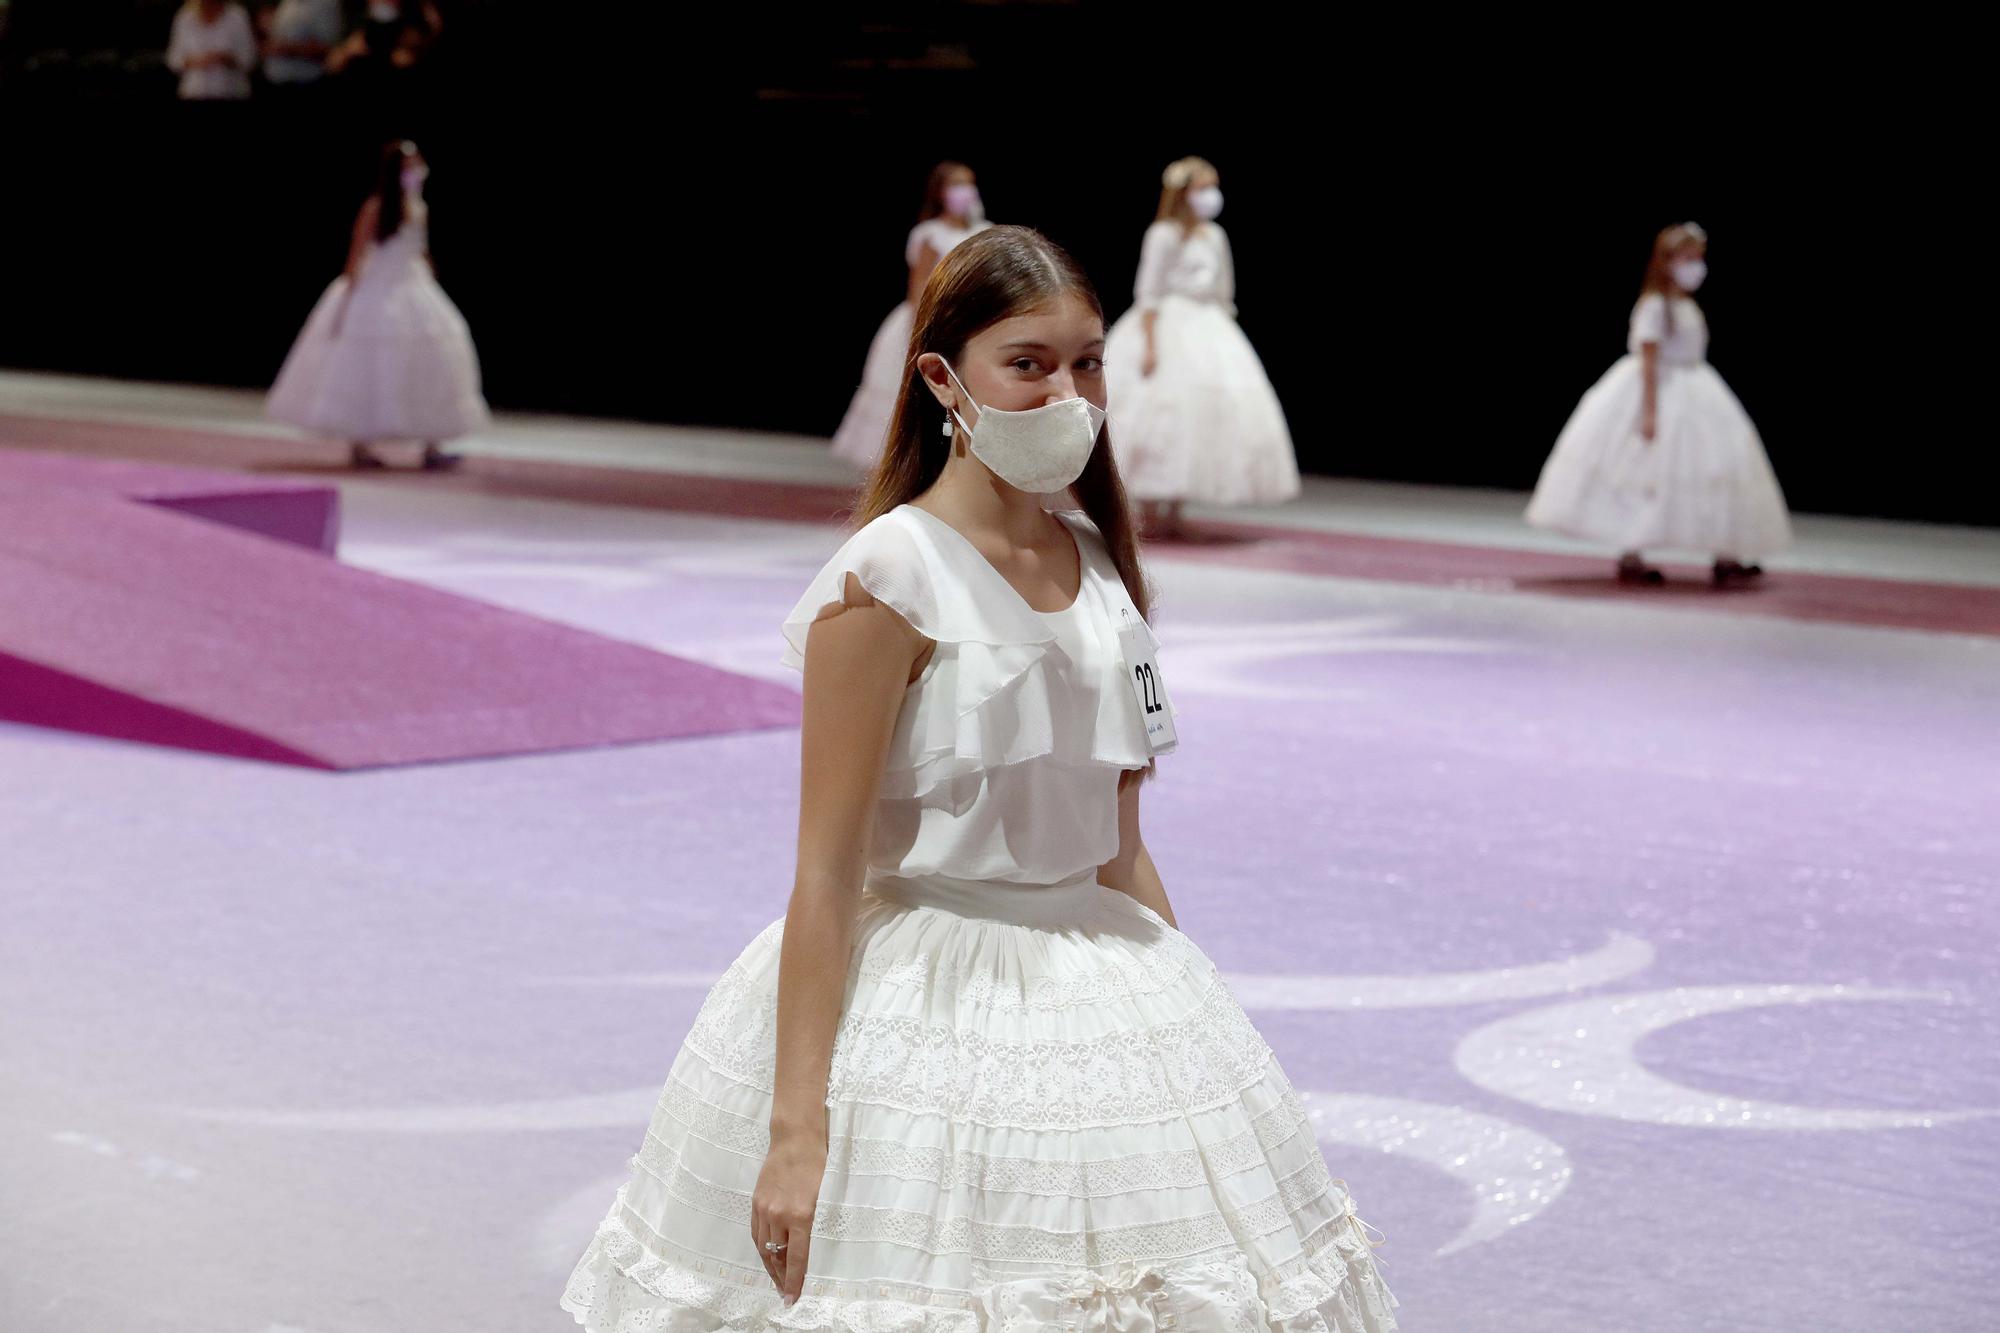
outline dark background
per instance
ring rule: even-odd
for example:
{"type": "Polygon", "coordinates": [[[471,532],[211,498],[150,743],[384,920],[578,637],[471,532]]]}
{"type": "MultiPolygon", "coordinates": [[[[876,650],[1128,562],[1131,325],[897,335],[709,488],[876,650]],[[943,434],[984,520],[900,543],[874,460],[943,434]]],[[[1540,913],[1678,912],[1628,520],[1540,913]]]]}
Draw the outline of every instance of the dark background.
{"type": "MultiPolygon", "coordinates": [[[[902,293],[902,246],[931,163],[949,155],[974,165],[992,219],[1038,226],[1079,255],[1115,316],[1124,309],[1164,163],[1189,152],[1218,163],[1237,262],[1241,320],[1280,390],[1306,471],[1527,489],[1579,394],[1617,357],[1653,233],[1689,216],[1710,231],[1712,360],[1753,414],[1795,509],[1995,523],[2000,507],[1973,475],[1992,436],[1969,391],[1986,358],[1991,253],[1966,30],[1789,26],[1769,33],[1675,15],[1512,19],[1477,28],[1440,10],[1398,19],[1333,10],[1050,2],[721,6],[451,2],[410,127],[431,160],[432,242],[440,279],[471,321],[493,405],[831,435],[877,324],[902,293]]],[[[302,100],[181,105],[158,59],[175,6],[161,0],[14,0],[0,45],[1,364],[170,380],[267,385],[312,302],[340,265],[377,140],[369,110],[334,87],[302,100]]]]}

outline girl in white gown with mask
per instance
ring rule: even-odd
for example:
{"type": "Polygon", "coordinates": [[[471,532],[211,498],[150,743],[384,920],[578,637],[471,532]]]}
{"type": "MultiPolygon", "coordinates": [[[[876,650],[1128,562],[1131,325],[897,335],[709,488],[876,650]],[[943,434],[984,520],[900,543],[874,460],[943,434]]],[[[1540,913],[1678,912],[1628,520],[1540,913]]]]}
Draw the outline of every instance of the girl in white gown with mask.
{"type": "Polygon", "coordinates": [[[784,621],[785,661],[804,672],[798,859],[789,907],[736,957],[699,1009],[621,1184],[560,1299],[579,1324],[601,1333],[665,1330],[1176,1330],[1180,1333],[1389,1333],[1394,1307],[1346,1188],[1329,1175],[1301,1098],[1207,956],[1181,931],[1141,832],[1140,795],[1155,758],[1177,744],[1131,520],[1104,423],[1103,321],[1095,293],[1071,257],[1033,230],[1001,226],[964,242],[943,259],[916,308],[911,372],[855,524],[784,621]]]}
{"type": "Polygon", "coordinates": [[[384,466],[370,446],[384,440],[422,440],[421,465],[428,470],[454,466],[460,456],[443,452],[439,442],[477,431],[490,424],[475,351],[466,322],[434,278],[428,255],[427,208],[421,195],[428,168],[413,142],[397,141],[384,149],[376,191],[357,214],[346,270],[329,285],[307,319],[267,397],[267,415],[314,432],[349,440],[353,466],[366,469],[384,466]]]}
{"type": "Polygon", "coordinates": [[[1689,549],[1712,557],[1711,580],[1717,587],[1744,583],[1762,574],[1758,560],[1790,545],[1790,526],[1786,504],[1756,428],[1739,400],[1705,358],[1709,329],[1693,294],[1706,279],[1706,234],[1690,221],[1659,232],[1628,332],[1628,352],[1584,395],[1545,464],[1525,517],[1534,526],[1607,543],[1621,551],[1616,574],[1623,583],[1660,584],[1665,575],[1644,561],[1644,548],[1689,549]]]}
{"type": "Polygon", "coordinates": [[[1150,526],[1163,536],[1179,533],[1184,501],[1224,505],[1273,504],[1295,497],[1301,489],[1293,444],[1283,410],[1256,353],[1236,322],[1234,261],[1227,235],[1215,220],[1223,205],[1219,174],[1205,160],[1190,156],[1166,168],[1157,219],[1144,235],[1134,305],[1111,329],[1107,354],[1110,400],[1121,469],[1150,526]]]}
{"type": "Polygon", "coordinates": [[[946,161],[934,168],[928,180],[919,220],[907,237],[905,252],[908,274],[906,296],[885,318],[871,343],[861,382],[833,439],[834,455],[863,472],[873,468],[880,457],[897,398],[908,370],[907,359],[916,302],[936,264],[958,244],[988,227],[973,170],[962,163],[946,161]]]}

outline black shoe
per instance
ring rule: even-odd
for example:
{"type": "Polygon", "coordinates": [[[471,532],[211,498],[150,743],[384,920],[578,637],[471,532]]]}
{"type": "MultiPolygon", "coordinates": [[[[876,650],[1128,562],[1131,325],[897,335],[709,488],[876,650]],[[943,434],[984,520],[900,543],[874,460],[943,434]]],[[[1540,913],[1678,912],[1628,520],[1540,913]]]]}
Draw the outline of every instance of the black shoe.
{"type": "Polygon", "coordinates": [[[435,445],[425,444],[420,464],[421,470],[432,471],[450,470],[459,467],[463,461],[463,455],[445,453],[435,445]]]}
{"type": "Polygon", "coordinates": [[[1639,559],[1621,559],[1617,566],[1617,578],[1620,583],[1627,583],[1651,586],[1664,584],[1664,574],[1659,569],[1646,565],[1639,559]]]}
{"type": "Polygon", "coordinates": [[[382,461],[371,453],[364,444],[355,443],[350,446],[350,462],[352,467],[358,470],[381,470],[386,466],[382,461]]]}
{"type": "Polygon", "coordinates": [[[1712,581],[1714,586],[1720,587],[1735,583],[1745,582],[1761,576],[1763,572],[1761,566],[1753,564],[1743,564],[1733,560],[1717,559],[1712,566],[1712,581]]]}

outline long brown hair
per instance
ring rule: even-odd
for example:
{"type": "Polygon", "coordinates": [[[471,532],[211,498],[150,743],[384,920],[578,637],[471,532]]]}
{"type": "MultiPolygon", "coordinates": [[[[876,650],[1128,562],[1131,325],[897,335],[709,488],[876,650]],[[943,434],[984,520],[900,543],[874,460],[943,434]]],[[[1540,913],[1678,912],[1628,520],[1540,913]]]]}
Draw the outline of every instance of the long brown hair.
{"type": "MultiPolygon", "coordinates": [[[[938,353],[956,365],[971,338],[1002,320],[1044,309],[1065,296],[1077,296],[1102,320],[1102,305],[1086,274],[1067,252],[1039,232],[1021,226],[994,226],[957,245],[935,266],[918,303],[901,386],[885,447],[865,487],[851,522],[857,528],[924,493],[940,477],[954,442],[942,434],[944,410],[920,380],[915,362],[922,353],[938,353]]],[[[1070,490],[1100,532],[1127,592],[1140,616],[1149,619],[1150,599],[1141,567],[1130,509],[1111,448],[1109,424],[1104,425],[1084,470],[1070,490]]]]}
{"type": "Polygon", "coordinates": [[[971,168],[960,162],[947,160],[939,163],[932,170],[927,181],[923,204],[919,217],[920,222],[942,216],[945,212],[944,194],[952,175],[960,171],[970,172],[971,168]]]}
{"type": "Polygon", "coordinates": [[[1696,223],[1690,221],[1665,227],[1656,237],[1640,293],[1641,301],[1648,295],[1657,294],[1662,297],[1665,313],[1665,328],[1670,335],[1673,330],[1674,296],[1694,300],[1692,295],[1681,290],[1671,274],[1674,253],[1690,243],[1706,246],[1706,232],[1696,223]]]}
{"type": "Polygon", "coordinates": [[[404,191],[401,181],[401,172],[407,160],[418,152],[416,145],[408,140],[393,140],[384,145],[379,159],[374,193],[378,201],[376,236],[377,242],[386,242],[399,230],[405,219],[404,191]]]}

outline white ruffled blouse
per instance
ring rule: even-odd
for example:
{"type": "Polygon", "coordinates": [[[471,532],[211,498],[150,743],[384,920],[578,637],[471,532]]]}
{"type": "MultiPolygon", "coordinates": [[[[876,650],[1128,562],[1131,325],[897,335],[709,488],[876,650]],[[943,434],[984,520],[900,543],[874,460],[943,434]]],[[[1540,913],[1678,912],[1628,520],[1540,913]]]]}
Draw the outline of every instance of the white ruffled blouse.
{"type": "Polygon", "coordinates": [[[1122,770],[1146,767],[1150,754],[1136,699],[1126,679],[1117,626],[1140,620],[1099,532],[1082,511],[1057,511],[1083,553],[1080,593],[1070,608],[1049,614],[1033,609],[963,534],[929,512],[904,503],[856,531],[821,569],[784,623],[786,665],[802,670],[810,625],[841,605],[846,573],[937,645],[921,676],[908,687],[883,777],[869,859],[870,878],[944,877],[1054,885],[1112,860],[1118,851],[1117,778],[1122,770]]]}

